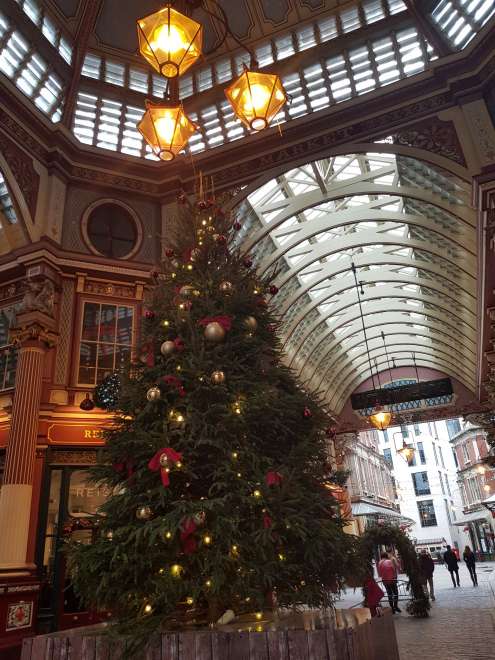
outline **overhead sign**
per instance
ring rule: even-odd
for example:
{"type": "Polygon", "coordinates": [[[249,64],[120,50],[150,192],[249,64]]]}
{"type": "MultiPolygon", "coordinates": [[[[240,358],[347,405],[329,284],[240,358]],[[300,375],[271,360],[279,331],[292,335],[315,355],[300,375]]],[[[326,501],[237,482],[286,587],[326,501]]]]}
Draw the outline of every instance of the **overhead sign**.
{"type": "Polygon", "coordinates": [[[393,387],[356,393],[351,396],[351,403],[353,410],[361,410],[375,407],[378,405],[390,405],[413,401],[420,401],[454,394],[453,393],[453,386],[450,378],[419,382],[393,387]]]}
{"type": "Polygon", "coordinates": [[[104,444],[104,435],[105,425],[90,425],[83,423],[57,422],[52,424],[48,427],[47,434],[47,439],[50,444],[66,445],[71,444],[100,445],[104,444]]]}

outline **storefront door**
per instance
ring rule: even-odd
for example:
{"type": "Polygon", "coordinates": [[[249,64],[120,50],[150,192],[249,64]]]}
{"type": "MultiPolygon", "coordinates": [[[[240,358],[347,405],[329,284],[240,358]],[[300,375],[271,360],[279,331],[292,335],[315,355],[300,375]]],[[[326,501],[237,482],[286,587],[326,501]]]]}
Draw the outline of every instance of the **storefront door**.
{"type": "Polygon", "coordinates": [[[50,467],[44,491],[49,497],[42,503],[41,516],[41,531],[38,547],[37,563],[41,567],[42,579],[39,612],[40,629],[44,631],[60,630],[93,623],[101,620],[102,616],[90,611],[82,605],[73,590],[63,548],[70,539],[83,543],[91,543],[95,533],[90,517],[105,500],[108,494],[104,488],[94,486],[88,483],[88,471],[79,467],[64,467],[50,467]]]}

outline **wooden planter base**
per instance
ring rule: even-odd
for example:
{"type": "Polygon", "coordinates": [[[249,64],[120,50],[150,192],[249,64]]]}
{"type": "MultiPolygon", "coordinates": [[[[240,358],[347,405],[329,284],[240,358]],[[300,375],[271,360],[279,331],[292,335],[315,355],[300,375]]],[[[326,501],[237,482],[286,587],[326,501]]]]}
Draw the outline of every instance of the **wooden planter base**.
{"type": "MultiPolygon", "coordinates": [[[[281,630],[265,632],[226,632],[202,631],[162,634],[146,651],[134,656],[132,660],[400,660],[392,616],[387,614],[380,618],[376,618],[354,628],[315,630],[281,630]]],[[[85,633],[84,629],[77,629],[72,634],[64,633],[35,637],[24,641],[21,660],[121,660],[123,644],[94,634],[94,629],[85,633]]]]}

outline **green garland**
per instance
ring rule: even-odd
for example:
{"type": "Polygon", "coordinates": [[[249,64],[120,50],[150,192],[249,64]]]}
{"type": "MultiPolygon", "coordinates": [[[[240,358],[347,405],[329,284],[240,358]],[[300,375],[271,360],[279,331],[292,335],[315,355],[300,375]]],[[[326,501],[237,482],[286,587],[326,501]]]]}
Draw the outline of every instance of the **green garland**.
{"type": "Polygon", "coordinates": [[[404,532],[395,526],[383,524],[370,527],[359,540],[359,553],[361,557],[363,566],[368,570],[372,570],[372,561],[376,547],[392,545],[396,547],[401,559],[403,569],[408,576],[411,598],[406,607],[408,614],[420,618],[429,617],[428,612],[430,608],[430,602],[423,586],[418,558],[413,544],[404,532]]]}

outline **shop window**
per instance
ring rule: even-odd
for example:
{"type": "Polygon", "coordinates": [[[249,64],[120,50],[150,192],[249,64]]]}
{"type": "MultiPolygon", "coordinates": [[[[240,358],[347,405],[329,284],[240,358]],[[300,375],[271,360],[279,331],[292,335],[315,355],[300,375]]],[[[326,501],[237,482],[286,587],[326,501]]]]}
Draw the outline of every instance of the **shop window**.
{"type": "Polygon", "coordinates": [[[415,492],[416,496],[427,495],[431,493],[428,478],[427,472],[417,472],[412,474],[412,478],[415,492]]]}
{"type": "Polygon", "coordinates": [[[84,302],[79,359],[78,383],[82,385],[95,385],[111,374],[122,369],[130,357],[133,337],[133,317],[134,311],[132,307],[90,302],[84,302]]]}
{"type": "Polygon", "coordinates": [[[15,319],[16,306],[11,307],[0,310],[0,391],[14,387],[16,369],[18,356],[16,348],[9,341],[9,331],[15,319]]]}
{"type": "Polygon", "coordinates": [[[437,521],[433,504],[433,500],[424,500],[417,502],[418,511],[422,528],[423,527],[428,527],[437,526],[437,521]]]}
{"type": "Polygon", "coordinates": [[[128,209],[117,203],[101,203],[91,210],[89,214],[83,221],[83,233],[87,239],[92,250],[98,254],[113,259],[121,259],[129,257],[135,250],[138,240],[138,226],[135,218],[128,209]]]}
{"type": "Polygon", "coordinates": [[[96,485],[88,481],[88,474],[87,470],[78,470],[71,473],[70,478],[68,505],[68,515],[75,518],[86,516],[94,515],[98,509],[108,498],[111,493],[107,487],[96,485]]]}

